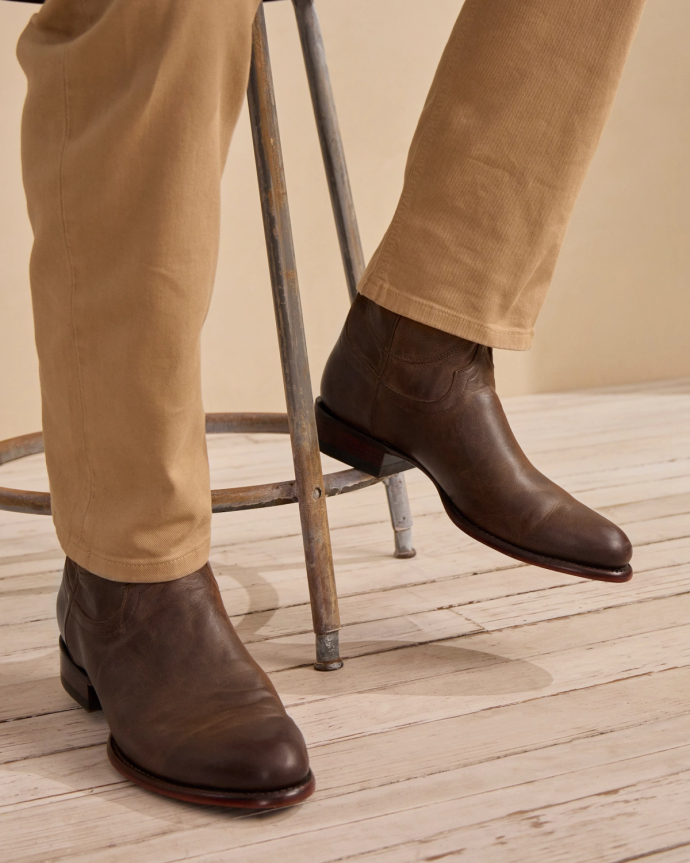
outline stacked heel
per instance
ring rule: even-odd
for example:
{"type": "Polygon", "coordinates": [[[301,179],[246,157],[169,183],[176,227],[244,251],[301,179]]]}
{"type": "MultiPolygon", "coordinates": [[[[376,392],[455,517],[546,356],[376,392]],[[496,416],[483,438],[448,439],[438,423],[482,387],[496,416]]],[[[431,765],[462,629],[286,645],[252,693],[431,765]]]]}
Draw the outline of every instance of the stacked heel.
{"type": "Polygon", "coordinates": [[[407,461],[400,455],[389,449],[385,445],[348,425],[332,414],[319,397],[316,401],[315,411],[320,450],[325,454],[344,463],[375,477],[384,477],[411,469],[415,466],[407,461]]]}

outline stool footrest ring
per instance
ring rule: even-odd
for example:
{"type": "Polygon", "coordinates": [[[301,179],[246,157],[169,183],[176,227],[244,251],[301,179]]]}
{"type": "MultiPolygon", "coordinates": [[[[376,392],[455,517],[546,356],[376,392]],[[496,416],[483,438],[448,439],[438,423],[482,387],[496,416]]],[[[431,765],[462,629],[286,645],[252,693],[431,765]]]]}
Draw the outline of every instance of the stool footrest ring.
{"type": "MultiPolygon", "coordinates": [[[[212,490],[212,512],[217,513],[284,505],[298,502],[294,480],[241,487],[212,490]]],[[[237,433],[273,433],[288,434],[287,413],[213,413],[206,415],[206,430],[208,434],[237,433]]],[[[51,515],[50,493],[0,487],[0,510],[39,515],[51,515]]],[[[364,488],[381,481],[384,477],[376,478],[355,469],[348,469],[324,475],[325,495],[330,497],[364,488]]],[[[31,455],[43,452],[43,438],[40,432],[14,438],[0,442],[0,465],[31,455]]]]}

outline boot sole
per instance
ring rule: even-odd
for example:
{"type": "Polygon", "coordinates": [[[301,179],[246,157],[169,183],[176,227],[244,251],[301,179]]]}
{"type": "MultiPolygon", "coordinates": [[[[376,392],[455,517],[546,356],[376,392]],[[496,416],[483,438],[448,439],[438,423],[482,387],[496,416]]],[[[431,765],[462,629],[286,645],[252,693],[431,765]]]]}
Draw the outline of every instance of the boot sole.
{"type": "MultiPolygon", "coordinates": [[[[147,772],[128,759],[110,734],[107,744],[107,755],[112,766],[124,777],[148,791],[186,802],[223,807],[257,810],[277,809],[301,803],[315,792],[315,779],[311,772],[299,783],[288,788],[268,791],[243,791],[206,788],[176,783],[147,772]]],[[[72,660],[64,640],[59,637],[61,681],[64,689],[87,713],[100,710],[101,706],[96,692],[85,671],[72,660]]]]}
{"type": "Polygon", "coordinates": [[[416,467],[432,481],[438,492],[446,512],[454,524],[465,533],[480,542],[506,555],[524,563],[536,565],[543,568],[588,579],[613,583],[624,583],[632,579],[633,571],[629,563],[622,568],[612,569],[564,560],[544,555],[516,546],[485,531],[466,518],[456,507],[435,479],[424,467],[409,456],[398,451],[386,444],[355,429],[331,413],[319,397],[316,401],[315,409],[320,449],[323,453],[373,476],[380,477],[389,475],[391,464],[401,465],[396,472],[416,467]]]}

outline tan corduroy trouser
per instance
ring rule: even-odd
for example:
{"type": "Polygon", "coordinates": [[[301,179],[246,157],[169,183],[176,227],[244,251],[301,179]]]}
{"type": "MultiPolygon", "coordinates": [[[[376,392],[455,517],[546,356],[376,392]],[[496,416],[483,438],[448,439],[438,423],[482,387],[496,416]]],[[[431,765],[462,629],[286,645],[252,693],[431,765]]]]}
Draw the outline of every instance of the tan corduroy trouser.
{"type": "MultiPolygon", "coordinates": [[[[211,511],[200,382],[199,337],[209,303],[218,251],[220,179],[247,83],[252,22],[259,0],[48,0],[21,37],[17,53],[29,81],[22,129],[24,180],[35,240],[31,276],[43,403],[43,424],[55,524],[64,552],[90,571],[119,581],[165,581],[191,573],[208,559],[211,511]]],[[[442,59],[411,147],[402,196],[393,220],[364,277],[361,292],[391,310],[446,331],[499,348],[527,349],[577,193],[609,110],[645,0],[466,0],[442,59]]]]}

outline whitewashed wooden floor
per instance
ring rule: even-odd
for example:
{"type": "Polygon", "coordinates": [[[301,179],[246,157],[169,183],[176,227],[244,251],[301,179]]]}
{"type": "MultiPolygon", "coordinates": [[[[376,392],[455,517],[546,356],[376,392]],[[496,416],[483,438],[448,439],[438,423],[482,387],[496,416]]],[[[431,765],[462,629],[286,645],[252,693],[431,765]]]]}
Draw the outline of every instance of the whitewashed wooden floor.
{"type": "MultiPolygon", "coordinates": [[[[270,815],[249,816],[180,804],[147,794],[121,780],[105,760],[105,720],[79,710],[60,688],[54,602],[63,560],[48,519],[0,513],[0,858],[5,861],[84,861],[316,863],[352,859],[390,863],[411,861],[619,863],[641,859],[654,863],[688,863],[690,856],[690,381],[507,400],[515,431],[538,466],[586,502],[623,525],[635,543],[635,578],[626,586],[607,586],[520,565],[470,540],[451,526],[426,478],[408,473],[418,556],[411,561],[395,561],[382,486],[333,500],[329,504],[342,613],[345,669],[324,675],[311,671],[312,641],[296,507],[216,517],[212,562],[238,630],[270,675],[309,743],[319,791],[306,805],[270,815]]],[[[239,484],[291,476],[288,442],[279,437],[247,436],[210,440],[215,485],[239,484]]],[[[0,468],[0,484],[45,485],[40,456],[0,468]]]]}

